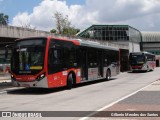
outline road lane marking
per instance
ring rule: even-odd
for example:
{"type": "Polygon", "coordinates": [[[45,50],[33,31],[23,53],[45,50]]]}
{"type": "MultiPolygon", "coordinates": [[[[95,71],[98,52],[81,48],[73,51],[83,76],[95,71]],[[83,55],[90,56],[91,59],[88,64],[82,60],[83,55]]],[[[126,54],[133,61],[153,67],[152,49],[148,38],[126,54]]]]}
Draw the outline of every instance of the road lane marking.
{"type": "Polygon", "coordinates": [[[156,81],[157,83],[157,80],[144,87],[130,94],[119,99],[114,102],[110,103],[110,104],[105,106],[90,114],[85,117],[80,118],[79,120],[85,120],[89,118],[89,117],[94,115],[95,114],[108,108],[121,101],[139,92],[140,91],[141,91],[146,88],[155,83],[156,81]]]}

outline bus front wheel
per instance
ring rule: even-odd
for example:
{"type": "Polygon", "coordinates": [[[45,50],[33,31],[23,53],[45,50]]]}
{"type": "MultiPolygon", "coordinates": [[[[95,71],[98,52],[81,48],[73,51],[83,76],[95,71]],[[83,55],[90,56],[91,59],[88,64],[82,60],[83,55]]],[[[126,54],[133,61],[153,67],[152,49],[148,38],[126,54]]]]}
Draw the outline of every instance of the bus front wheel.
{"type": "Polygon", "coordinates": [[[67,80],[67,89],[71,89],[73,85],[73,78],[72,74],[69,74],[67,80]]]}

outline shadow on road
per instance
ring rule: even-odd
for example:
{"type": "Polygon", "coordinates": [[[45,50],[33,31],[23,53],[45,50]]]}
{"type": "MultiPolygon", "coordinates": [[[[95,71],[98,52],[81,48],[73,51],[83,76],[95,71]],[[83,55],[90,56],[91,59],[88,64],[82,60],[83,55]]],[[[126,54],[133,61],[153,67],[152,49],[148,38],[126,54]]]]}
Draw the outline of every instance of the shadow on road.
{"type": "Polygon", "coordinates": [[[94,84],[105,82],[109,82],[117,79],[118,78],[111,78],[111,79],[107,81],[108,80],[103,79],[99,80],[86,82],[82,83],[76,85],[75,88],[79,87],[83,87],[94,84]]]}
{"type": "MultiPolygon", "coordinates": [[[[7,94],[14,94],[18,95],[16,94],[22,95],[26,95],[24,94],[31,95],[39,95],[48,94],[52,93],[61,92],[65,90],[69,90],[65,87],[62,87],[58,88],[48,88],[50,89],[44,88],[22,88],[10,90],[7,91],[7,94]]],[[[80,87],[84,87],[89,85],[96,84],[104,82],[109,82],[117,79],[115,78],[113,78],[108,81],[101,79],[103,80],[92,81],[79,84],[72,86],[74,87],[70,90],[75,89],[80,87]]]]}
{"type": "Polygon", "coordinates": [[[32,95],[39,95],[48,94],[56,92],[59,92],[65,90],[65,88],[63,87],[59,88],[50,89],[44,88],[23,88],[12,90],[7,91],[7,94],[14,94],[25,95],[23,94],[32,95]]]}

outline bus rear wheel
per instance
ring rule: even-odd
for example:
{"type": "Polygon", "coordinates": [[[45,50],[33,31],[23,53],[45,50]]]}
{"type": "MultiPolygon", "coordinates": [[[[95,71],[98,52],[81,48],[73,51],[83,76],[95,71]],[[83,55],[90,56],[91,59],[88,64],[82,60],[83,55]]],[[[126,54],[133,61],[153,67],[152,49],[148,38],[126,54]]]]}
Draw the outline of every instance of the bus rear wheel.
{"type": "Polygon", "coordinates": [[[111,76],[111,73],[109,69],[108,69],[106,73],[106,79],[107,81],[110,80],[111,76]]]}
{"type": "Polygon", "coordinates": [[[71,89],[73,85],[73,78],[72,74],[69,74],[67,80],[67,89],[71,89]]]}

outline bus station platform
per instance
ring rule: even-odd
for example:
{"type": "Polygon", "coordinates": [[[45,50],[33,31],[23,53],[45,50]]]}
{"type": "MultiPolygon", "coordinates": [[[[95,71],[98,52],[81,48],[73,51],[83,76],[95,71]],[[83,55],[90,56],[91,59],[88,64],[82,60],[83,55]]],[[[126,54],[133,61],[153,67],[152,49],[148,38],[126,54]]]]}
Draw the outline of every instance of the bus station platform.
{"type": "Polygon", "coordinates": [[[99,119],[110,120],[160,120],[160,79],[158,80],[157,80],[151,84],[145,87],[139,91],[132,95],[126,98],[125,98],[114,104],[105,108],[105,107],[100,110],[94,114],[93,113],[92,117],[89,117],[89,120],[97,120],[99,117],[99,119]]]}
{"type": "Polygon", "coordinates": [[[4,74],[0,74],[0,91],[6,88],[8,88],[12,87],[11,80],[11,78],[9,74],[5,75],[4,74]]]}
{"type": "Polygon", "coordinates": [[[9,74],[7,75],[0,75],[0,83],[5,82],[11,82],[11,78],[9,74]]]}

